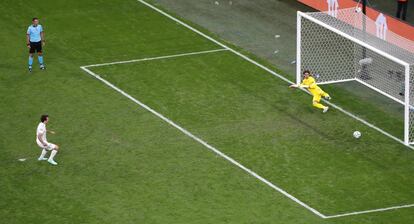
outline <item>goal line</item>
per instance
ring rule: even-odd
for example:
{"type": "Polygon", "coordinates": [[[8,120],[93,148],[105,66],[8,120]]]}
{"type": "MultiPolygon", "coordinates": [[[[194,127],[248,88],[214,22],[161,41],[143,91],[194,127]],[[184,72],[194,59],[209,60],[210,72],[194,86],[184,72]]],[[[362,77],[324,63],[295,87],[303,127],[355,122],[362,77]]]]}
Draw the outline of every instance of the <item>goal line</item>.
{"type": "MultiPolygon", "coordinates": [[[[261,64],[233,49],[221,43],[215,39],[203,33],[152,5],[142,0],[136,0],[139,2],[180,24],[222,47],[221,49],[186,53],[148,58],[130,60],[88,65],[82,66],[80,68],[87,73],[132,101],[183,133],[234,165],[238,167],[263,183],[282,194],[288,198],[319,217],[324,219],[328,219],[370,213],[414,207],[414,204],[403,205],[376,209],[351,212],[333,215],[325,215],[287,192],[243,165],[193,134],[166,117],[141,102],[103,78],[98,74],[93,72],[88,68],[96,67],[137,62],[171,58],[202,54],[224,51],[230,51],[235,54],[266,71],[275,76],[291,84],[295,83],[285,77],[280,75],[269,68],[261,64]]],[[[399,139],[345,110],[327,101],[326,103],[347,115],[382,133],[383,134],[403,144],[399,139]]]]}
{"type": "MultiPolygon", "coordinates": [[[[231,48],[210,36],[202,32],[182,21],[174,17],[160,9],[143,0],[137,0],[137,2],[141,3],[163,15],[168,18],[185,27],[205,38],[211,41],[237,55],[247,61],[251,63],[273,75],[281,79],[290,84],[294,84],[296,83],[283,76],[277,73],[271,69],[265,66],[245,55],[231,48]]],[[[397,137],[370,123],[367,121],[338,106],[337,105],[323,99],[322,100],[323,102],[352,118],[362,123],[375,130],[409,148],[414,150],[414,146],[410,145],[406,145],[404,141],[397,137]]],[[[302,88],[300,89],[308,94],[311,94],[306,90],[302,88]]]]}
{"type": "MultiPolygon", "coordinates": [[[[200,31],[193,27],[158,8],[143,0],[136,0],[164,16],[170,19],[194,32],[205,38],[230,51],[236,55],[251,63],[275,76],[281,79],[290,84],[295,84],[291,80],[277,73],[271,69],[261,64],[247,56],[231,48],[210,36],[200,31]]],[[[389,133],[376,126],[357,116],[330,102],[325,100],[322,100],[327,104],[354,119],[355,119],[373,129],[413,150],[414,148],[412,145],[406,145],[405,142],[389,133]]],[[[357,215],[361,214],[391,210],[410,207],[414,206],[414,203],[409,205],[397,206],[392,207],[369,210],[363,211],[352,212],[341,214],[338,217],[357,215]]],[[[298,203],[320,217],[325,219],[328,218],[336,218],[336,216],[327,216],[311,208],[305,204],[305,206],[300,203],[298,203]]],[[[310,94],[307,90],[301,89],[308,94],[310,94]]]]}
{"type": "Polygon", "coordinates": [[[110,82],[103,78],[98,74],[92,71],[91,68],[112,65],[143,62],[144,61],[151,61],[188,56],[205,54],[219,52],[224,52],[229,49],[218,49],[212,50],[195,52],[170,55],[147,58],[129,60],[125,61],[121,61],[81,66],[80,68],[88,74],[95,78],[132,101],[159,118],[180,131],[187,136],[191,138],[234,165],[238,167],[261,182],[265,184],[311,212],[323,219],[337,218],[347,216],[358,215],[368,213],[379,212],[404,208],[414,207],[414,204],[396,206],[371,210],[357,211],[347,213],[331,215],[325,215],[316,209],[312,207],[276,185],[245,166],[205,141],[199,137],[196,136],[176,123],[130,95],[110,82]]]}

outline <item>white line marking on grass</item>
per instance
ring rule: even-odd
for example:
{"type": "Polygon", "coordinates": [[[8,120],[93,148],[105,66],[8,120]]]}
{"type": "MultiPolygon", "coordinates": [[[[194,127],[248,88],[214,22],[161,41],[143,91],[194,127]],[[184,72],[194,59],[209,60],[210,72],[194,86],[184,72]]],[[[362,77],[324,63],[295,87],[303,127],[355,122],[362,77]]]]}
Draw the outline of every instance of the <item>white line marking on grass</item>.
{"type": "MultiPolygon", "coordinates": [[[[279,192],[316,215],[324,219],[334,218],[369,213],[405,208],[414,207],[414,204],[410,205],[406,205],[370,210],[353,212],[327,216],[306,204],[295,197],[244,166],[201,139],[195,136],[188,131],[141,102],[131,96],[111,83],[86,68],[93,67],[129,63],[161,59],[208,53],[228,50],[246,60],[279,78],[290,84],[295,83],[276,73],[269,68],[238,52],[207,35],[190,26],[166,13],[163,11],[142,0],[136,0],[142,3],[158,12],[182,25],[224,48],[214,50],[188,53],[140,59],[106,63],[81,66],[80,68],[89,74],[115,90],[150,112],[182,132],[189,137],[203,145],[215,153],[238,167],[275,190],[279,192]]],[[[329,102],[324,101],[329,105],[351,117],[389,137],[403,144],[404,142],[379,128],[329,102]]],[[[305,89],[301,89],[309,94],[305,89]]]]}
{"type": "MultiPolygon", "coordinates": [[[[226,49],[257,66],[277,77],[281,79],[290,84],[295,84],[285,77],[273,71],[269,68],[257,62],[245,55],[244,55],[237,51],[227,46],[215,39],[205,34],[189,25],[174,17],[152,5],[142,0],[136,0],[143,4],[176,22],[185,27],[191,30],[205,38],[213,42],[226,49]]],[[[323,101],[332,107],[355,119],[377,131],[390,138],[406,146],[411,149],[414,149],[414,146],[409,146],[405,145],[404,141],[396,137],[374,125],[355,115],[330,102],[323,101]]],[[[311,94],[304,89],[301,89],[309,94],[311,94]]]]}
{"type": "MultiPolygon", "coordinates": [[[[156,111],[141,102],[122,90],[117,87],[108,81],[104,79],[97,74],[88,69],[87,67],[94,67],[110,65],[115,63],[103,63],[105,64],[81,66],[80,68],[89,74],[123,95],[129,99],[142,107],[166,122],[180,131],[189,137],[198,142],[218,155],[235,165],[249,174],[267,185],[290,199],[323,219],[327,219],[371,213],[406,208],[414,207],[414,204],[405,205],[369,210],[353,212],[327,216],[315,209],[306,204],[284,190],[259,175],[253,171],[244,166],[232,158],[223,153],[219,150],[180,126],[156,111]]],[[[184,56],[183,54],[176,54],[178,55],[165,56],[143,59],[132,60],[134,62],[138,62],[143,61],[177,57],[184,56]]],[[[187,54],[184,55],[193,55],[195,54],[187,54]]],[[[215,52],[219,52],[216,49],[215,52]]],[[[207,52],[213,52],[212,50],[207,52]]]]}
{"type": "Polygon", "coordinates": [[[333,215],[325,216],[326,219],[336,218],[350,216],[364,214],[378,212],[393,210],[404,208],[407,208],[414,207],[414,204],[411,204],[407,205],[397,206],[384,208],[369,210],[361,211],[346,213],[335,215],[333,215]]]}
{"type": "Polygon", "coordinates": [[[148,3],[142,0],[136,0],[139,2],[143,4],[165,16],[185,27],[189,29],[203,37],[209,40],[226,49],[248,61],[265,70],[283,80],[291,84],[293,84],[293,82],[286,78],[274,72],[270,69],[263,65],[262,65],[246,56],[225,45],[213,38],[196,29],[191,26],[172,16],[167,13],[148,3]]]}
{"type": "Polygon", "coordinates": [[[325,102],[325,103],[339,111],[340,111],[349,116],[359,121],[369,127],[375,130],[376,130],[386,136],[398,142],[411,149],[414,149],[414,146],[410,145],[405,145],[404,141],[392,135],[385,131],[357,116],[332,103],[325,100],[322,101],[325,102]]]}
{"type": "Polygon", "coordinates": [[[350,78],[352,79],[339,80],[331,81],[321,82],[317,82],[317,85],[325,85],[330,84],[341,83],[353,81],[357,81],[356,80],[355,78],[350,78]]]}
{"type": "Polygon", "coordinates": [[[104,79],[97,74],[88,69],[84,66],[79,67],[89,74],[102,82],[137,104],[169,124],[183,133],[212,151],[218,155],[246,172],[275,190],[279,192],[295,202],[315,214],[322,218],[326,218],[326,216],[322,214],[315,209],[306,204],[287,192],[272,183],[266,179],[257,174],[248,168],[247,168],[232,158],[228,156],[206,142],[199,138],[169,119],[164,116],[143,103],[133,97],[127,93],[117,87],[108,81],[104,79]]]}
{"type": "MultiPolygon", "coordinates": [[[[275,76],[281,79],[290,84],[294,84],[295,83],[281,75],[273,71],[269,68],[263,65],[233,49],[213,38],[209,36],[187,24],[165,12],[152,5],[148,3],[143,0],[136,0],[139,2],[154,10],[172,20],[189,29],[203,37],[230,51],[235,54],[275,76]]],[[[404,141],[394,136],[372,124],[357,116],[349,112],[334,104],[324,100],[322,100],[330,106],[342,112],[350,117],[355,119],[379,132],[388,137],[404,145],[404,141]]],[[[295,199],[294,201],[298,203],[320,217],[327,218],[326,216],[316,210],[301,202],[294,197],[289,194],[288,195],[295,199]]],[[[396,207],[385,208],[377,210],[371,210],[370,213],[390,210],[402,208],[407,208],[407,206],[394,206],[396,207]]],[[[340,215],[345,216],[348,214],[353,214],[357,215],[359,212],[351,212],[340,215]]],[[[302,89],[305,93],[311,94],[304,89],[302,89]]],[[[414,146],[406,146],[412,149],[414,149],[414,146]]],[[[360,215],[368,212],[361,211],[360,215]]],[[[335,218],[335,216],[328,216],[332,218],[335,218]]],[[[281,189],[280,193],[285,192],[281,189]]]]}
{"type": "Polygon", "coordinates": [[[99,64],[95,64],[83,66],[81,66],[85,68],[94,67],[103,66],[121,64],[132,63],[136,62],[147,61],[164,59],[171,58],[187,56],[193,55],[197,55],[211,53],[223,51],[227,51],[229,49],[225,48],[220,48],[222,49],[211,50],[195,52],[186,53],[171,55],[162,56],[147,58],[138,59],[123,61],[112,62],[99,64]]]}

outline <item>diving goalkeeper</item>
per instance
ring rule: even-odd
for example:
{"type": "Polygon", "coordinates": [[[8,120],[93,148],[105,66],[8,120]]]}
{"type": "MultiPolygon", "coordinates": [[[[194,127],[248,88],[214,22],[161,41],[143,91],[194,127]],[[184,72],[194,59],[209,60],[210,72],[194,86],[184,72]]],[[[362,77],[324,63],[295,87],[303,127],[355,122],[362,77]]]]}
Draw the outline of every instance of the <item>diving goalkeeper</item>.
{"type": "Polygon", "coordinates": [[[324,92],[319,86],[318,87],[314,78],[311,74],[309,70],[305,70],[303,73],[304,77],[302,83],[299,85],[293,84],[288,87],[293,88],[305,88],[309,90],[313,97],[313,106],[315,107],[323,110],[323,113],[326,113],[329,109],[329,107],[324,105],[320,103],[321,97],[323,97],[328,100],[332,99],[331,98],[328,93],[324,92]]]}

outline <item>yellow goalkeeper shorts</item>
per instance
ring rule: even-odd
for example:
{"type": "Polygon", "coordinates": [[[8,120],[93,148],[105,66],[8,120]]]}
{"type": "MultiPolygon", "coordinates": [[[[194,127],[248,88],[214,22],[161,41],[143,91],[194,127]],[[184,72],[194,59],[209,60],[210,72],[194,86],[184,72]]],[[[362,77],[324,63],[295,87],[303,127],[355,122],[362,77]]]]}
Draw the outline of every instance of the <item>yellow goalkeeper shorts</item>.
{"type": "Polygon", "coordinates": [[[323,89],[318,88],[318,89],[311,90],[310,92],[312,93],[313,97],[313,102],[320,102],[321,98],[323,97],[330,96],[327,93],[322,90],[323,89]]]}

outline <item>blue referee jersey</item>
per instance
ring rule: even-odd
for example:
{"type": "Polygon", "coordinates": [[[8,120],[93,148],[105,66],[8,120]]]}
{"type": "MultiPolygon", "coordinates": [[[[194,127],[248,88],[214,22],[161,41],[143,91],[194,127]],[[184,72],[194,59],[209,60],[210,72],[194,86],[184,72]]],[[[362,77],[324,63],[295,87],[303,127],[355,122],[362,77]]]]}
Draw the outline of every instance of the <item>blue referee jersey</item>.
{"type": "Polygon", "coordinates": [[[40,24],[36,26],[30,25],[27,30],[27,35],[29,35],[30,42],[40,42],[41,40],[41,32],[43,32],[43,29],[41,25],[40,24]]]}

